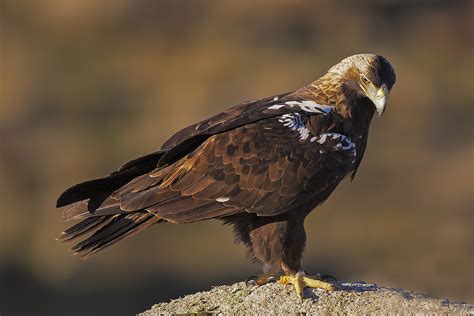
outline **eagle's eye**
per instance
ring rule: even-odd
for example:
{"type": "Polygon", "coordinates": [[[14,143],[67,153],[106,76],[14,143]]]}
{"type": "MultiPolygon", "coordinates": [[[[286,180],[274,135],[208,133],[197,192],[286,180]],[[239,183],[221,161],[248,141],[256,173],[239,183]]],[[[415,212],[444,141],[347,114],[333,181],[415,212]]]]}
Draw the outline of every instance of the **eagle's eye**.
{"type": "Polygon", "coordinates": [[[370,82],[370,80],[365,76],[367,75],[361,74],[360,77],[361,80],[364,85],[368,85],[370,82]]]}

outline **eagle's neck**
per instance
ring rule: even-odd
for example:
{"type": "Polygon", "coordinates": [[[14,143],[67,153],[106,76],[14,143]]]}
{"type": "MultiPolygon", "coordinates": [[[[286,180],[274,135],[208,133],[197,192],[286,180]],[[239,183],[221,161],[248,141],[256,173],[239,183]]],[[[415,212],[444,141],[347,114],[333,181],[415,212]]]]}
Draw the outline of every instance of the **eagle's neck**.
{"type": "Polygon", "coordinates": [[[376,109],[368,98],[362,98],[346,86],[347,78],[337,73],[329,72],[322,77],[297,91],[296,94],[303,98],[312,100],[320,104],[330,105],[334,107],[334,111],[337,113],[336,118],[343,127],[345,133],[352,138],[358,138],[361,136],[367,135],[370,123],[376,109]]]}
{"type": "Polygon", "coordinates": [[[330,105],[334,106],[336,123],[334,126],[339,126],[340,132],[350,137],[352,141],[356,144],[357,156],[353,173],[354,175],[360,163],[365,152],[370,124],[376,109],[369,99],[358,96],[349,89],[347,89],[345,77],[334,73],[328,73],[316,81],[298,91],[299,95],[305,98],[308,98],[318,103],[330,105]]]}
{"type": "Polygon", "coordinates": [[[351,105],[351,119],[343,120],[342,127],[343,125],[344,134],[348,135],[355,144],[357,152],[356,159],[351,177],[354,178],[355,175],[364,155],[367,146],[370,124],[374,115],[375,108],[369,99],[365,98],[359,98],[352,100],[347,100],[354,102],[351,105]]]}

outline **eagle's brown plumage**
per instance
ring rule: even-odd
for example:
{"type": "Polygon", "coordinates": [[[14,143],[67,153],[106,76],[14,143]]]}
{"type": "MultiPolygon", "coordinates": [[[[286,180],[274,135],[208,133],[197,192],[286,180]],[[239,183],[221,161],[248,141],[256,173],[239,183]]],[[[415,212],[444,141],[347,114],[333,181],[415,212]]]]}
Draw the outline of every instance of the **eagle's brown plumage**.
{"type": "Polygon", "coordinates": [[[81,256],[88,257],[120,240],[160,222],[187,223],[210,219],[219,219],[234,226],[237,236],[249,249],[253,259],[261,263],[266,273],[294,274],[301,270],[301,258],[305,242],[304,219],[311,210],[326,200],[343,178],[356,173],[365,151],[370,122],[375,111],[383,112],[387,94],[395,82],[395,73],[387,60],[379,55],[362,54],[348,57],[332,68],[320,79],[296,91],[241,104],[215,116],[179,131],[165,143],[159,151],[129,162],[108,177],[78,184],[65,191],[58,199],[57,206],[64,207],[63,220],[81,220],[79,223],[63,232],[58,239],[65,241],[82,238],[72,249],[81,256]]]}

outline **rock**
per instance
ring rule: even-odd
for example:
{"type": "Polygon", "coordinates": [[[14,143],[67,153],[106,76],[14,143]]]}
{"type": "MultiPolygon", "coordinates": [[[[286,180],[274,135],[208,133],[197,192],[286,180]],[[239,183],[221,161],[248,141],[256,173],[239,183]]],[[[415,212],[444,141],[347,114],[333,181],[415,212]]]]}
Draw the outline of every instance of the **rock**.
{"type": "Polygon", "coordinates": [[[278,283],[271,283],[263,286],[249,285],[241,282],[227,286],[216,286],[209,291],[192,294],[172,301],[168,303],[160,303],[155,305],[149,310],[138,315],[144,316],[178,314],[188,313],[239,314],[243,315],[252,314],[297,314],[301,313],[316,314],[338,314],[345,313],[352,314],[381,313],[385,314],[406,313],[441,314],[474,314],[474,305],[433,298],[427,295],[414,293],[406,290],[381,287],[363,282],[351,283],[337,282],[342,289],[331,292],[314,289],[305,289],[305,299],[299,299],[292,285],[282,285],[278,283]]]}

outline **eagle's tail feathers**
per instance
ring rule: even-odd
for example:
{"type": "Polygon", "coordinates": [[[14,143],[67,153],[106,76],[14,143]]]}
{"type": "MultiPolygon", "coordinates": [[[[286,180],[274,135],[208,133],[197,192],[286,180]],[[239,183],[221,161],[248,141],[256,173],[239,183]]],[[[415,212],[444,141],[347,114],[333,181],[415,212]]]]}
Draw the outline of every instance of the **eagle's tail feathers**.
{"type": "Polygon", "coordinates": [[[128,162],[117,171],[106,177],[87,181],[73,186],[69,188],[61,194],[57,201],[57,207],[62,207],[72,203],[88,199],[90,206],[98,206],[113,192],[140,175],[142,175],[156,168],[159,160],[165,152],[163,151],[159,151],[128,162]]]}
{"type": "MultiPolygon", "coordinates": [[[[98,224],[94,225],[94,220],[91,218],[85,220],[69,229],[70,230],[84,222],[84,228],[79,227],[76,229],[78,233],[76,233],[82,235],[88,232],[95,231],[91,236],[75,245],[71,250],[85,259],[90,257],[102,250],[125,238],[127,238],[138,233],[154,224],[162,221],[160,217],[146,211],[132,212],[134,213],[125,214],[107,215],[103,225],[98,224]],[[82,229],[83,231],[79,233],[82,229]]],[[[71,240],[62,238],[61,240],[71,240]]]]}
{"type": "Polygon", "coordinates": [[[61,233],[57,238],[57,240],[62,242],[71,241],[92,232],[92,231],[97,230],[110,222],[113,218],[113,216],[98,216],[94,217],[90,217],[83,220],[77,224],[69,228],[61,233]]]}
{"type": "Polygon", "coordinates": [[[69,188],[61,194],[57,201],[56,207],[62,207],[77,202],[89,199],[89,203],[96,205],[100,205],[110,194],[133,179],[136,176],[131,172],[126,172],[113,175],[103,178],[91,180],[75,185],[69,188]]]}
{"type": "Polygon", "coordinates": [[[79,220],[83,220],[87,218],[94,217],[99,217],[107,215],[112,215],[129,213],[129,212],[122,210],[118,202],[109,198],[99,207],[101,208],[89,210],[89,200],[82,201],[71,204],[67,206],[63,209],[61,219],[62,221],[79,220]]]}

